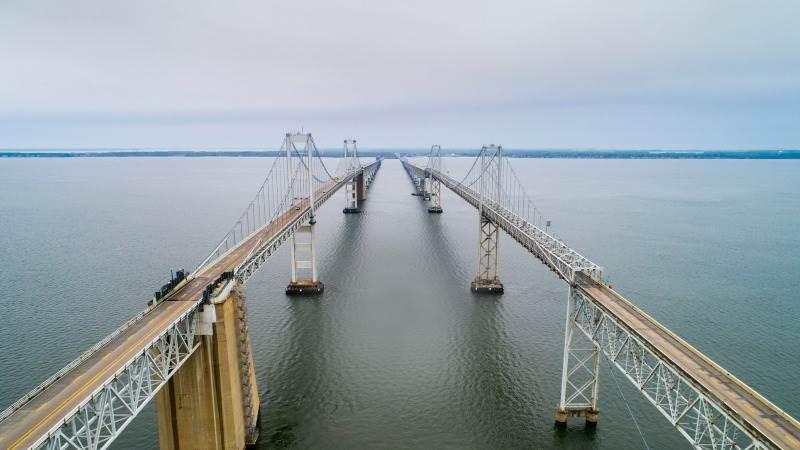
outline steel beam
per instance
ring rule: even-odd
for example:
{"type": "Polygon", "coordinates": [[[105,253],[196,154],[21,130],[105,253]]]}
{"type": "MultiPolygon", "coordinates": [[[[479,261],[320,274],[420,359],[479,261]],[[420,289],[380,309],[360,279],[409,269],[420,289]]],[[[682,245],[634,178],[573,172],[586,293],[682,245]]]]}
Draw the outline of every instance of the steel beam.
{"type": "Polygon", "coordinates": [[[715,400],[711,398],[673,362],[663,356],[625,324],[610,314],[590,296],[586,295],[579,289],[570,288],[568,328],[573,333],[579,333],[593,344],[643,395],[689,442],[696,449],[761,449],[774,448],[739,421],[715,400]]]}

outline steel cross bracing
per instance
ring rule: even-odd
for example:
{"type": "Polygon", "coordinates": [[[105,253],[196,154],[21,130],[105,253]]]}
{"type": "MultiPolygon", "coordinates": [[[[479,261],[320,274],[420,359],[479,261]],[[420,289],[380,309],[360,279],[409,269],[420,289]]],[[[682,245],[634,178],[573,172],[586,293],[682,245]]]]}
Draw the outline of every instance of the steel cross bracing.
{"type": "Polygon", "coordinates": [[[111,375],[99,390],[88,394],[79,407],[66,413],[63,422],[40,437],[30,448],[54,450],[59,449],[104,449],[115,439],[193,353],[198,346],[195,335],[197,308],[196,306],[183,314],[166,328],[164,332],[129,359],[121,370],[111,375]]]}
{"type": "MultiPolygon", "coordinates": [[[[286,156],[277,159],[254,199],[224,239],[185,281],[177,285],[167,298],[182,296],[177,302],[164,300],[142,312],[0,414],[0,432],[3,426],[15,426],[17,415],[30,407],[43,392],[69,388],[65,380],[81,379],[75,373],[87,364],[97,365],[101,355],[112,345],[113,356],[120,352],[132,355],[125,361],[113,360],[120,368],[107,376],[96,388],[90,391],[78,391],[69,398],[78,400],[77,406],[66,410],[43,411],[56,425],[48,429],[31,430],[10,444],[11,448],[80,449],[102,449],[109,445],[193,353],[198,344],[196,335],[201,299],[199,293],[206,284],[225,270],[234,270],[236,281],[245,283],[276,249],[291,236],[301,224],[310,219],[314,209],[320,206],[349,180],[363,173],[369,186],[381,164],[380,159],[367,166],[350,166],[342,176],[330,174],[315,149],[316,162],[299,158],[288,134],[285,142],[286,156]],[[127,339],[146,328],[148,321],[162,321],[150,340],[127,344],[127,339]],[[169,311],[180,311],[178,318],[164,322],[170,315],[169,311]],[[188,299],[182,292],[187,291],[195,292],[188,299]],[[312,196],[303,186],[315,188],[312,196]],[[313,197],[313,209],[307,200],[313,197]],[[276,180],[285,184],[279,189],[276,180]]],[[[0,447],[4,447],[3,433],[0,433],[0,447]]]]}
{"type": "Polygon", "coordinates": [[[433,145],[427,159],[427,165],[425,169],[425,173],[427,181],[426,187],[429,191],[429,197],[432,203],[429,208],[429,212],[441,212],[441,182],[432,176],[432,172],[442,172],[441,157],[441,145],[433,145]]]}
{"type": "Polygon", "coordinates": [[[568,309],[569,327],[568,335],[579,333],[593,344],[591,348],[570,347],[570,351],[578,352],[583,358],[570,365],[570,372],[575,372],[589,381],[583,384],[572,381],[576,378],[570,373],[569,382],[572,394],[567,400],[568,406],[581,406],[581,403],[596,409],[597,350],[601,352],[645,397],[697,449],[761,449],[774,448],[758,432],[726,410],[721,402],[714,399],[692,379],[686,376],[680,366],[666,358],[646,340],[639,338],[635,332],[622,321],[607,312],[589,296],[577,288],[570,288],[568,309]]]}

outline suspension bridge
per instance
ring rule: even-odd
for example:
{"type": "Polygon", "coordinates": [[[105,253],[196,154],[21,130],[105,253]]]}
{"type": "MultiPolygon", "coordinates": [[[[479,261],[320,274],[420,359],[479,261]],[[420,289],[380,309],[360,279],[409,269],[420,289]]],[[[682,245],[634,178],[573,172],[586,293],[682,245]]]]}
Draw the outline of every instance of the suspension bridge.
{"type": "MultiPolygon", "coordinates": [[[[251,202],[224,237],[193,271],[178,270],[151,298],[146,309],[0,413],[0,449],[106,449],[151,400],[156,404],[161,448],[192,448],[239,449],[256,442],[259,430],[259,398],[248,331],[244,285],[282,244],[288,241],[291,253],[287,295],[320,295],[325,287],[318,278],[315,248],[316,210],[344,187],[344,214],[358,213],[382,160],[362,164],[355,141],[346,140],[336,167],[329,171],[310,134],[286,134],[280,152],[251,202]]],[[[800,449],[800,424],[616,292],[603,278],[603,269],[553,235],[548,222],[529,197],[500,146],[484,146],[463,179],[452,179],[442,168],[441,147],[433,146],[424,163],[416,164],[397,154],[414,187],[414,194],[429,202],[429,213],[443,213],[442,185],[477,209],[479,241],[477,272],[470,289],[485,295],[503,295],[499,266],[499,234],[502,229],[567,284],[566,322],[561,390],[554,418],[558,426],[580,419],[590,428],[598,422],[598,376],[600,359],[607,359],[695,449],[800,449]]]]}

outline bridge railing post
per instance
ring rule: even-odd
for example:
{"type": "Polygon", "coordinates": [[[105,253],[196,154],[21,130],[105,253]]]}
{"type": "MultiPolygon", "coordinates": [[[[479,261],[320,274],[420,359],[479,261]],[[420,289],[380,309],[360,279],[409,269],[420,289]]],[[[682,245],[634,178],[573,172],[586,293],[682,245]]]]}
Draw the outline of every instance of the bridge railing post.
{"type": "Polygon", "coordinates": [[[584,313],[574,286],[570,285],[568,294],[562,371],[560,399],[555,416],[556,426],[566,426],[569,417],[585,417],[586,427],[596,426],[598,415],[597,401],[598,395],[599,355],[597,346],[580,331],[575,324],[575,318],[580,314],[584,313]]]}

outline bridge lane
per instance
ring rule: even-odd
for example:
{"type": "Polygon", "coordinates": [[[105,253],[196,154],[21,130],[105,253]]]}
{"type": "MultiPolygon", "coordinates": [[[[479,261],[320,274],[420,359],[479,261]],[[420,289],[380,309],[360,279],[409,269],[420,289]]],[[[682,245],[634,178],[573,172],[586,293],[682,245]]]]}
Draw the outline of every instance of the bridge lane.
{"type": "Polygon", "coordinates": [[[618,319],[666,359],[671,361],[691,379],[721,403],[744,419],[756,430],[780,448],[788,450],[800,448],[800,424],[766,399],[712,361],[706,356],[678,337],[611,288],[582,273],[576,275],[576,283],[578,288],[609,313],[618,319]]]}
{"type": "MultiPolygon", "coordinates": [[[[59,426],[64,417],[81,406],[93,393],[99,390],[122,369],[130,359],[163,333],[166,328],[185,313],[196,307],[206,286],[224,272],[233,270],[247,258],[256,248],[269,242],[309,211],[309,200],[305,197],[270,223],[250,235],[238,245],[203,270],[196,276],[175,290],[163,301],[149,311],[140,319],[69,372],[39,393],[0,423],[0,449],[18,449],[31,447],[43,436],[59,426]]],[[[315,204],[317,208],[357,173],[353,173],[341,179],[325,183],[315,193],[315,204]]]]}

